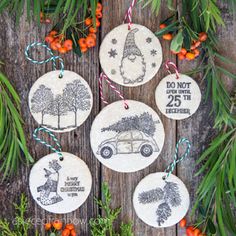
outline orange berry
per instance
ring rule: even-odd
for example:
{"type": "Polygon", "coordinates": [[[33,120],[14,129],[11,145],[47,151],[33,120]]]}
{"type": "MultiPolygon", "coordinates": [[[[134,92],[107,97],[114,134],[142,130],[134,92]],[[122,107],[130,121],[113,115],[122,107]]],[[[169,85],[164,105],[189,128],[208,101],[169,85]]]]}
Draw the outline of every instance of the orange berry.
{"type": "Polygon", "coordinates": [[[62,236],[70,236],[70,230],[66,228],[66,230],[65,228],[62,232],[62,236]]]}
{"type": "Polygon", "coordinates": [[[200,232],[201,233],[200,229],[196,228],[194,231],[194,235],[193,233],[194,236],[199,236],[200,232]]]}
{"type": "Polygon", "coordinates": [[[86,44],[88,48],[94,47],[96,45],[96,41],[93,37],[89,36],[86,38],[86,44]]]}
{"type": "Polygon", "coordinates": [[[96,38],[97,37],[95,33],[89,33],[88,36],[93,37],[95,40],[96,38]]]}
{"type": "Polygon", "coordinates": [[[63,46],[64,47],[68,50],[71,50],[73,48],[73,44],[72,40],[68,39],[64,41],[63,46]]]}
{"type": "Polygon", "coordinates": [[[189,60],[194,60],[195,58],[195,54],[193,53],[188,52],[186,55],[186,59],[189,60]]]}
{"type": "Polygon", "coordinates": [[[87,47],[86,43],[86,39],[84,38],[80,38],[78,41],[80,47],[87,47]]]}
{"type": "Polygon", "coordinates": [[[164,29],[167,25],[163,23],[164,24],[160,24],[159,28],[162,29],[164,29]]]}
{"type": "Polygon", "coordinates": [[[51,229],[51,225],[52,227],[51,223],[46,223],[44,227],[46,231],[51,229]]]}
{"type": "Polygon", "coordinates": [[[97,31],[98,30],[93,27],[90,27],[89,30],[90,33],[96,33],[97,31]]]}
{"type": "Polygon", "coordinates": [[[57,31],[53,30],[49,33],[50,36],[54,37],[59,33],[57,31]]]}
{"type": "Polygon", "coordinates": [[[86,47],[81,47],[81,52],[84,53],[89,49],[86,47]]]}
{"type": "Polygon", "coordinates": [[[44,17],[44,13],[42,12],[40,12],[40,18],[43,18],[44,17]]]}
{"type": "Polygon", "coordinates": [[[203,32],[199,33],[199,40],[202,42],[206,41],[208,37],[207,33],[203,32]]]}
{"type": "MultiPolygon", "coordinates": [[[[184,218],[179,222],[179,226],[182,228],[186,227],[187,222],[185,218],[184,218]]],[[[184,56],[184,55],[183,54],[183,56],[184,56]]]]}
{"type": "Polygon", "coordinates": [[[67,50],[65,47],[62,47],[58,49],[59,53],[64,54],[68,51],[67,50]]]}
{"type": "Polygon", "coordinates": [[[183,53],[178,53],[178,59],[180,60],[184,60],[185,59],[185,55],[181,54],[183,53]]]}
{"type": "Polygon", "coordinates": [[[97,11],[101,11],[102,9],[102,4],[101,3],[97,3],[96,11],[97,9],[97,11]]]}
{"type": "Polygon", "coordinates": [[[85,21],[85,25],[88,26],[92,24],[92,19],[90,18],[86,18],[85,21]]]}
{"type": "Polygon", "coordinates": [[[46,36],[45,39],[45,41],[49,44],[53,42],[54,38],[51,36],[46,36]]]}
{"type": "Polygon", "coordinates": [[[199,47],[201,44],[201,42],[200,41],[196,41],[194,45],[195,45],[195,48],[199,47]]]}
{"type": "Polygon", "coordinates": [[[101,24],[99,20],[97,18],[96,20],[96,27],[99,27],[101,24]]]}
{"type": "Polygon", "coordinates": [[[62,228],[62,222],[59,220],[55,220],[52,225],[53,225],[53,227],[57,230],[61,230],[62,228]]]}
{"type": "Polygon", "coordinates": [[[166,33],[168,34],[165,34],[162,36],[164,40],[166,40],[170,41],[173,37],[171,33],[166,33]]]}
{"type": "Polygon", "coordinates": [[[194,228],[192,226],[188,226],[190,227],[187,227],[186,232],[187,236],[194,236],[194,228]]]}
{"type": "Polygon", "coordinates": [[[193,54],[194,52],[196,58],[197,57],[200,55],[200,51],[198,49],[194,49],[193,54]]]}
{"type": "Polygon", "coordinates": [[[73,230],[70,231],[70,235],[72,236],[76,236],[76,232],[74,228],[73,230]]]}
{"type": "Polygon", "coordinates": [[[187,53],[187,50],[184,48],[182,48],[180,52],[184,55],[188,54],[187,53]]]}
{"type": "Polygon", "coordinates": [[[56,45],[56,43],[57,42],[53,41],[50,46],[52,50],[57,51],[55,50],[59,50],[58,49],[56,45]]]}
{"type": "Polygon", "coordinates": [[[55,46],[58,48],[56,49],[60,49],[62,47],[61,43],[56,41],[55,44],[55,46]]]}
{"type": "Polygon", "coordinates": [[[65,228],[70,229],[68,230],[73,230],[74,228],[74,224],[66,224],[65,228]]]}
{"type": "Polygon", "coordinates": [[[103,14],[102,16],[102,12],[98,11],[98,13],[96,10],[96,17],[98,18],[102,18],[103,14]]]}

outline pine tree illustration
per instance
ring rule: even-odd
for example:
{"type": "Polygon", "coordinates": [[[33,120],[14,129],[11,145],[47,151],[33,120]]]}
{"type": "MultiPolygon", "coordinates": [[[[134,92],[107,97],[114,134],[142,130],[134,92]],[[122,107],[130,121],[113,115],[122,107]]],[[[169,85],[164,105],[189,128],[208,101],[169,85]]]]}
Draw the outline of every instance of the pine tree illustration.
{"type": "Polygon", "coordinates": [[[171,215],[171,209],[169,205],[167,205],[169,204],[165,202],[161,204],[160,204],[157,209],[156,212],[157,218],[157,222],[160,227],[162,223],[163,224],[171,215]]]}
{"type": "Polygon", "coordinates": [[[41,123],[43,126],[44,122],[44,117],[45,115],[50,113],[49,106],[53,100],[53,93],[50,88],[49,88],[44,85],[40,85],[39,87],[34,93],[31,99],[31,108],[32,112],[37,113],[41,113],[41,123]]]}
{"type": "Polygon", "coordinates": [[[88,89],[82,82],[78,80],[74,80],[72,83],[68,83],[63,91],[63,97],[65,102],[68,107],[68,110],[74,112],[75,118],[74,126],[76,127],[77,125],[77,114],[79,110],[82,111],[89,110],[90,106],[91,108],[91,103],[90,101],[91,97],[89,93],[88,89]]]}
{"type": "Polygon", "coordinates": [[[161,188],[157,188],[155,189],[154,189],[140,193],[138,197],[139,203],[146,204],[160,201],[161,200],[164,198],[164,192],[161,188]]]}
{"type": "Polygon", "coordinates": [[[165,202],[169,204],[173,207],[176,207],[180,205],[181,203],[181,197],[179,191],[178,185],[177,184],[172,182],[167,182],[166,180],[166,183],[164,187],[164,196],[165,202]]]}
{"type": "Polygon", "coordinates": [[[126,131],[134,130],[138,130],[150,136],[154,136],[156,129],[156,123],[148,112],[144,112],[139,116],[137,115],[128,117],[124,117],[119,121],[107,127],[101,129],[102,132],[109,131],[113,131],[118,133],[126,131]]]}

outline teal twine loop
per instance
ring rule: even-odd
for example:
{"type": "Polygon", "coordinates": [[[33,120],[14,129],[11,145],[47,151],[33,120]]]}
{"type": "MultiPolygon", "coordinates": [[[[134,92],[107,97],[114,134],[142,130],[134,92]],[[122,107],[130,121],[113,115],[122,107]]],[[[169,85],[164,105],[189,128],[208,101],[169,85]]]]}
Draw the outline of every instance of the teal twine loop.
{"type": "Polygon", "coordinates": [[[176,145],[175,150],[174,161],[166,168],[164,172],[165,172],[168,174],[164,177],[163,178],[165,179],[169,177],[173,172],[175,168],[175,166],[189,155],[191,147],[191,144],[189,140],[185,138],[181,138],[176,145]],[[178,157],[179,146],[183,144],[185,143],[187,146],[185,153],[180,157],[178,157]]]}
{"type": "Polygon", "coordinates": [[[34,42],[34,43],[28,45],[25,50],[25,55],[28,60],[35,64],[41,64],[39,65],[52,61],[53,65],[53,69],[56,70],[56,60],[59,60],[60,62],[60,66],[61,66],[59,78],[62,78],[63,76],[64,70],[64,66],[63,59],[59,56],[55,56],[50,48],[46,45],[42,43],[38,42],[34,42]],[[51,57],[45,60],[39,61],[32,59],[29,55],[29,50],[34,47],[42,47],[46,49],[48,51],[51,56],[51,57]]]}
{"type": "Polygon", "coordinates": [[[63,156],[61,152],[62,150],[61,151],[61,146],[58,140],[54,134],[49,130],[45,128],[41,127],[35,129],[33,134],[33,138],[40,143],[50,148],[50,149],[58,154],[59,158],[62,162],[63,159],[63,156]],[[38,137],[38,133],[41,131],[46,132],[52,139],[55,143],[57,147],[57,149],[55,148],[51,145],[44,141],[38,137]]]}

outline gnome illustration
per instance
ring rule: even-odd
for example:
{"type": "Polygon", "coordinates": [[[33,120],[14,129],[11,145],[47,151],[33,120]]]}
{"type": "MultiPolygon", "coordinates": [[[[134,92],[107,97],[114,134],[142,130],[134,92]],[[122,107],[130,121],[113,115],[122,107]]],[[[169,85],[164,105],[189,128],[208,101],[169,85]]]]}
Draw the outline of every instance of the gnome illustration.
{"type": "Polygon", "coordinates": [[[137,46],[135,42],[135,33],[139,30],[136,28],[134,29],[129,31],[127,35],[124,47],[123,56],[121,61],[120,70],[121,75],[123,78],[125,84],[133,84],[137,82],[142,82],[144,78],[146,70],[146,64],[144,60],[144,56],[142,54],[140,50],[137,46]]]}

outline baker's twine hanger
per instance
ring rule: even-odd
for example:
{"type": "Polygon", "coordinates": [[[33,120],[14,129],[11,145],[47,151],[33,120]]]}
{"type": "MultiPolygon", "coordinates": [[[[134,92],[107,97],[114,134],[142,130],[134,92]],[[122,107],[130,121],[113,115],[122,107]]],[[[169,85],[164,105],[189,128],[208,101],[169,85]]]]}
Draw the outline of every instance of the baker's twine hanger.
{"type": "Polygon", "coordinates": [[[182,161],[189,155],[191,147],[191,145],[190,141],[186,138],[181,138],[177,143],[175,149],[175,153],[173,162],[168,165],[164,172],[167,173],[164,177],[163,175],[163,180],[166,180],[173,172],[177,164],[182,161]],[[187,147],[186,148],[185,153],[181,156],[180,157],[178,156],[179,148],[180,145],[184,145],[182,144],[186,144],[187,147]]]}
{"type": "Polygon", "coordinates": [[[131,28],[132,22],[132,12],[134,7],[137,2],[137,0],[132,0],[132,1],[127,11],[126,12],[123,23],[125,23],[127,20],[128,24],[128,30],[132,29],[131,28]]]}
{"type": "Polygon", "coordinates": [[[54,55],[54,53],[52,51],[46,44],[38,42],[35,42],[28,45],[25,50],[25,55],[27,59],[31,62],[35,64],[41,64],[39,65],[52,61],[53,65],[53,70],[56,70],[56,60],[59,60],[60,64],[60,71],[59,78],[62,78],[64,74],[64,66],[63,59],[59,56],[54,55]],[[46,49],[48,51],[51,56],[47,59],[40,61],[34,59],[29,56],[29,52],[31,48],[35,48],[37,47],[42,47],[46,49]]]}
{"type": "Polygon", "coordinates": [[[179,79],[180,78],[180,74],[178,68],[175,63],[170,61],[171,60],[167,60],[164,65],[166,69],[169,74],[172,74],[170,68],[171,70],[171,66],[172,67],[176,75],[176,79],[179,79]]]}
{"type": "Polygon", "coordinates": [[[64,158],[62,154],[62,150],[61,145],[55,135],[49,130],[43,127],[39,127],[34,130],[33,137],[36,141],[48,147],[54,152],[58,154],[60,162],[61,161],[65,160],[64,159],[64,158]],[[40,131],[41,132],[47,133],[52,140],[53,141],[55,142],[56,146],[57,147],[54,147],[50,144],[49,144],[45,141],[38,137],[40,131]]]}
{"type": "Polygon", "coordinates": [[[119,97],[123,100],[124,104],[124,108],[127,109],[129,109],[128,103],[126,99],[125,99],[123,95],[111,82],[107,76],[103,71],[100,75],[99,80],[100,96],[101,99],[104,104],[108,104],[108,102],[105,98],[103,92],[103,85],[102,81],[105,80],[108,84],[111,89],[116,93],[117,93],[119,97]]]}

